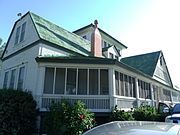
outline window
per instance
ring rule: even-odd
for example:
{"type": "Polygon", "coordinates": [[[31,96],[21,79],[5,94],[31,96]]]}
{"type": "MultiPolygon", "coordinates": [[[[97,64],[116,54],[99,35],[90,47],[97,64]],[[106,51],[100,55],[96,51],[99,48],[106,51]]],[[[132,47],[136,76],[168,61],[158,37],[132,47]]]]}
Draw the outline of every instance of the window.
{"type": "Polygon", "coordinates": [[[119,81],[119,74],[116,70],[115,73],[115,81],[116,91],[116,95],[120,95],[120,91],[119,84],[120,86],[119,81]]]}
{"type": "Polygon", "coordinates": [[[25,34],[26,22],[22,24],[21,33],[20,42],[22,42],[24,40],[25,34]]]}
{"type": "Polygon", "coordinates": [[[121,90],[121,96],[125,96],[124,87],[124,76],[121,72],[120,74],[120,78],[121,90]]]}
{"type": "Polygon", "coordinates": [[[135,97],[135,93],[136,89],[135,84],[136,86],[135,82],[135,78],[124,74],[119,72],[115,71],[115,81],[116,91],[116,95],[118,95],[130,97],[135,97]]]}
{"type": "Polygon", "coordinates": [[[46,68],[45,70],[45,74],[44,89],[44,93],[47,94],[53,94],[53,89],[54,75],[54,68],[46,68]]]}
{"type": "Polygon", "coordinates": [[[24,77],[25,67],[21,67],[19,71],[18,85],[17,88],[18,90],[22,90],[23,88],[24,77]]]}
{"type": "Polygon", "coordinates": [[[56,72],[55,85],[55,94],[64,94],[65,84],[65,68],[56,68],[56,72]]]}
{"type": "Polygon", "coordinates": [[[7,72],[9,71],[5,72],[4,80],[3,87],[5,89],[7,89],[8,80],[8,76],[9,72],[7,72]]]}
{"type": "Polygon", "coordinates": [[[76,94],[76,71],[78,70],[74,69],[67,69],[67,77],[66,92],[68,94],[76,94]]]}
{"type": "Polygon", "coordinates": [[[109,94],[109,87],[108,82],[109,84],[108,79],[108,70],[106,69],[101,69],[100,72],[100,93],[101,95],[105,95],[109,94]]]}
{"type": "Polygon", "coordinates": [[[87,39],[87,36],[85,35],[82,37],[85,39],[87,39]]]}
{"type": "Polygon", "coordinates": [[[128,76],[126,75],[124,75],[125,87],[125,96],[129,96],[128,89],[128,76]]]}
{"type": "Polygon", "coordinates": [[[98,70],[96,69],[90,69],[89,72],[89,94],[92,95],[98,95],[98,82],[99,84],[98,79],[98,70]]]}
{"type": "Polygon", "coordinates": [[[107,47],[107,44],[105,40],[104,43],[104,48],[107,47]]]}
{"type": "Polygon", "coordinates": [[[161,55],[160,60],[160,64],[162,67],[163,63],[163,57],[161,55]]]}
{"type": "Polygon", "coordinates": [[[166,101],[171,101],[171,92],[169,90],[163,89],[163,94],[165,102],[166,101]]]}
{"type": "Polygon", "coordinates": [[[79,69],[78,72],[78,93],[76,94],[81,95],[87,95],[87,69],[79,69]]]}
{"type": "Polygon", "coordinates": [[[115,54],[115,59],[119,61],[119,57],[116,55],[115,54]]]}
{"type": "Polygon", "coordinates": [[[65,68],[54,68],[46,67],[45,71],[44,86],[44,91],[42,91],[46,94],[58,94],[77,95],[88,95],[86,94],[93,95],[108,95],[109,93],[109,78],[108,69],[87,69],[65,68]],[[65,91],[66,88],[66,93],[65,91]]]}
{"type": "Polygon", "coordinates": [[[139,97],[142,98],[147,99],[151,99],[151,88],[150,83],[148,83],[138,79],[139,95],[139,97]]]}
{"type": "Polygon", "coordinates": [[[14,88],[15,78],[16,69],[15,69],[11,71],[11,75],[9,88],[12,89],[14,88]]]}
{"type": "Polygon", "coordinates": [[[109,53],[109,58],[113,59],[114,57],[115,56],[111,53],[109,53]]]}
{"type": "Polygon", "coordinates": [[[16,30],[15,43],[15,45],[18,44],[19,40],[20,30],[20,25],[16,30]]]}

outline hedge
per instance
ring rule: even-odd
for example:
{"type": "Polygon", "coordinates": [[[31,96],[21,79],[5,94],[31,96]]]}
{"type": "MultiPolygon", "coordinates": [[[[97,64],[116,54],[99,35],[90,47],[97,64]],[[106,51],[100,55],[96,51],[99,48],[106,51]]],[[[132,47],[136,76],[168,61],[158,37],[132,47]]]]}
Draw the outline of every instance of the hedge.
{"type": "Polygon", "coordinates": [[[36,103],[31,94],[31,93],[21,91],[17,90],[9,90],[1,89],[0,92],[0,134],[19,135],[28,135],[32,134],[35,130],[36,126],[36,103]]]}

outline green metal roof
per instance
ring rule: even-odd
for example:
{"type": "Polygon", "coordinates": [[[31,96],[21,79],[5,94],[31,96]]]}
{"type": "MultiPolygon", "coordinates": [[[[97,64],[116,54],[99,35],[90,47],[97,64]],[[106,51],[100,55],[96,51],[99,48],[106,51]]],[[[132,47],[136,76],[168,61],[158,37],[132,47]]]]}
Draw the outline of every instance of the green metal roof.
{"type": "Polygon", "coordinates": [[[139,55],[123,58],[121,59],[121,63],[122,62],[144,73],[145,74],[150,75],[152,77],[153,75],[158,61],[161,51],[156,51],[158,52],[155,52],[139,55]]]}
{"type": "Polygon", "coordinates": [[[33,13],[29,12],[29,13],[31,17],[33,22],[34,22],[35,26],[36,29],[40,38],[44,40],[48,41],[55,44],[59,46],[70,50],[85,56],[89,56],[91,55],[90,50],[91,52],[91,46],[90,42],[77,35],[66,30],[56,25],[33,13]]]}

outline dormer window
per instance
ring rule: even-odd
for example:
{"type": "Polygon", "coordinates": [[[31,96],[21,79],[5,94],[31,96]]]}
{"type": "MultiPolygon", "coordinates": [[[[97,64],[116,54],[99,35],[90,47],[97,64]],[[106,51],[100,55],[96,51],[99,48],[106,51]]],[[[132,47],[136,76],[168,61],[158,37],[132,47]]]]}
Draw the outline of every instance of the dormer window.
{"type": "Polygon", "coordinates": [[[119,60],[119,58],[116,54],[115,56],[115,59],[118,60],[119,60]]]}
{"type": "Polygon", "coordinates": [[[105,40],[104,43],[104,48],[107,47],[107,44],[105,40]]]}
{"type": "Polygon", "coordinates": [[[82,37],[85,39],[87,39],[87,36],[85,35],[82,37]]]}
{"type": "Polygon", "coordinates": [[[15,45],[23,41],[25,36],[26,22],[25,22],[21,25],[23,26],[19,26],[16,31],[15,41],[14,45],[15,43],[15,45]]]}
{"type": "Polygon", "coordinates": [[[109,53],[109,58],[113,59],[114,57],[115,56],[111,53],[109,53]]]}

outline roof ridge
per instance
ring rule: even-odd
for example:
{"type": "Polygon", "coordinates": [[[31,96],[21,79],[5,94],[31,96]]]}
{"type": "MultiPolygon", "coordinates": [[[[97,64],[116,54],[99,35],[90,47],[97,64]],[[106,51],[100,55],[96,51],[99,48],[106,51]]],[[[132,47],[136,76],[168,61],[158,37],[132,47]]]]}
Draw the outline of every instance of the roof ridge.
{"type": "Polygon", "coordinates": [[[126,57],[123,57],[122,59],[135,57],[148,55],[156,53],[161,53],[163,51],[160,50],[158,51],[156,51],[147,53],[134,55],[126,57]]]}

